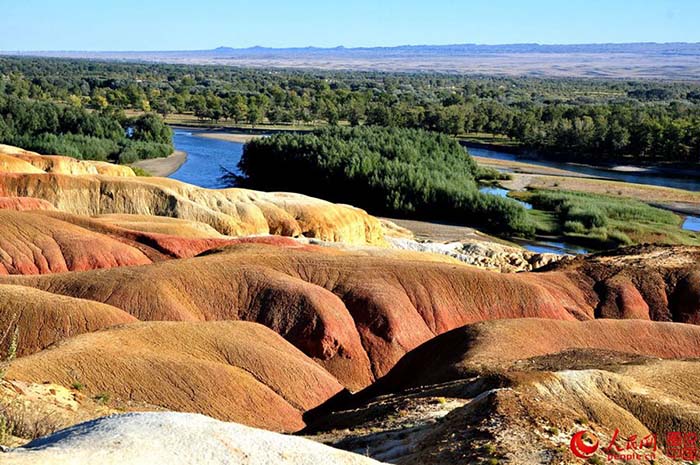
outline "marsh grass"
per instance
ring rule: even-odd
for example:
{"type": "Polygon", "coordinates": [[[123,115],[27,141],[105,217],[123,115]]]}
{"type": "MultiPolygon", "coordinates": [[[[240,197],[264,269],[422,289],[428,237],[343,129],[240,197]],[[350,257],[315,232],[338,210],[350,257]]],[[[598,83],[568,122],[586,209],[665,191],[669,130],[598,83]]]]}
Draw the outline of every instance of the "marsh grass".
{"type": "Polygon", "coordinates": [[[515,198],[531,203],[534,208],[529,214],[537,229],[538,234],[563,236],[570,241],[593,248],[601,249],[641,243],[650,243],[696,245],[700,244],[700,235],[695,232],[682,230],[682,218],[669,211],[653,207],[641,201],[625,197],[569,191],[535,190],[527,192],[517,192],[510,194],[515,198]]]}

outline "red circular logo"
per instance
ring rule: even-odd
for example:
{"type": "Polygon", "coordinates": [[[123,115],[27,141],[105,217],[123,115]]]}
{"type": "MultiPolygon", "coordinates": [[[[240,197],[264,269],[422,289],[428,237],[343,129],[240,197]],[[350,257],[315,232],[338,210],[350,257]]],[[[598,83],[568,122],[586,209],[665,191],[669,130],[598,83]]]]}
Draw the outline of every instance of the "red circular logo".
{"type": "Polygon", "coordinates": [[[585,459],[589,458],[597,451],[599,444],[597,437],[591,433],[585,430],[583,430],[574,434],[570,442],[570,446],[571,450],[575,456],[585,459]],[[588,443],[584,440],[587,439],[588,443]]]}

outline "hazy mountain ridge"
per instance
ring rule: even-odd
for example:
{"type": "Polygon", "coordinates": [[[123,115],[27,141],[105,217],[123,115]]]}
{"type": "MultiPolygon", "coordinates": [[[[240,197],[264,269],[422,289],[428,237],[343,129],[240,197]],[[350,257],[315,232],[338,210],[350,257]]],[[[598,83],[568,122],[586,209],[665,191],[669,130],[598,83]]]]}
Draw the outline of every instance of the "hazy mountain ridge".
{"type": "Polygon", "coordinates": [[[79,51],[75,50],[55,51],[35,51],[17,52],[7,51],[8,55],[17,53],[30,55],[45,54],[102,54],[106,55],[119,54],[176,54],[180,55],[191,54],[205,55],[212,54],[232,56],[277,53],[287,54],[296,53],[323,54],[352,54],[356,53],[389,54],[441,54],[520,53],[647,53],[700,54],[700,43],[676,42],[665,43],[647,42],[629,43],[571,44],[550,44],[528,43],[504,44],[476,44],[472,43],[437,45],[415,45],[356,47],[346,47],[341,45],[334,47],[318,47],[314,46],[298,47],[267,47],[263,46],[241,47],[222,46],[209,50],[118,51],[79,51]]]}
{"type": "Polygon", "coordinates": [[[5,54],[18,55],[175,63],[190,64],[215,64],[235,66],[400,71],[463,73],[504,75],[563,76],[697,80],[700,75],[700,43],[620,43],[556,45],[530,43],[495,45],[464,44],[442,45],[407,45],[392,47],[362,47],[348,48],[341,46],[331,48],[313,47],[274,48],[257,46],[246,48],[235,48],[224,46],[209,50],[169,51],[62,51],[0,52],[5,54]]]}

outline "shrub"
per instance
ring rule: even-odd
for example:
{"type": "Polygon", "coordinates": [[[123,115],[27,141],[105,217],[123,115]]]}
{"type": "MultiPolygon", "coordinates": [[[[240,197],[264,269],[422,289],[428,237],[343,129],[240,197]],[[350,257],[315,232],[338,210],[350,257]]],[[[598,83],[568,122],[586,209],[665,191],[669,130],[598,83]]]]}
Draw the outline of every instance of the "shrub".
{"type": "Polygon", "coordinates": [[[139,167],[133,166],[131,166],[131,168],[137,176],[144,177],[151,177],[152,175],[147,171],[139,167]]]}
{"type": "MultiPolygon", "coordinates": [[[[535,208],[543,210],[556,218],[562,232],[569,237],[592,247],[608,248],[623,245],[630,245],[640,240],[675,242],[684,241],[686,238],[673,238],[674,231],[679,231],[680,218],[671,212],[653,207],[638,200],[614,196],[565,191],[536,190],[532,192],[519,194],[518,198],[531,203],[535,208]]],[[[536,210],[530,214],[535,220],[540,212],[536,210]]],[[[544,229],[538,224],[538,231],[544,229]]],[[[551,234],[558,231],[546,231],[551,234]]]]}
{"type": "Polygon", "coordinates": [[[617,243],[616,245],[629,245],[634,244],[632,240],[628,235],[621,231],[614,230],[608,232],[608,239],[617,243]]]}
{"type": "Polygon", "coordinates": [[[120,153],[118,159],[118,163],[127,165],[135,162],[139,160],[138,152],[134,150],[127,149],[120,153]]]}
{"type": "Polygon", "coordinates": [[[580,234],[585,232],[587,228],[584,224],[578,221],[567,220],[564,224],[564,231],[568,233],[578,233],[580,234]]]}
{"type": "Polygon", "coordinates": [[[102,392],[95,395],[93,399],[97,402],[101,404],[105,404],[109,402],[110,398],[110,394],[105,392],[102,392]]]}
{"type": "Polygon", "coordinates": [[[0,444],[7,443],[14,437],[18,437],[27,440],[32,440],[52,433],[65,426],[64,421],[54,412],[47,412],[40,409],[32,408],[32,404],[27,404],[17,400],[9,401],[4,401],[0,402],[0,444]]]}
{"type": "Polygon", "coordinates": [[[160,158],[168,156],[172,151],[172,147],[165,144],[150,142],[145,142],[131,141],[126,143],[118,157],[118,162],[121,164],[130,164],[143,159],[160,158]]]}
{"type": "Polygon", "coordinates": [[[7,365],[11,363],[16,358],[19,339],[19,326],[14,326],[14,329],[12,329],[14,323],[18,317],[15,313],[10,320],[10,323],[4,331],[0,335],[0,346],[5,345],[7,340],[7,348],[4,355],[0,359],[0,381],[4,378],[6,371],[7,365]]]}
{"type": "Polygon", "coordinates": [[[586,229],[599,228],[605,227],[607,224],[607,218],[605,214],[597,208],[590,206],[586,208],[579,206],[574,206],[570,204],[567,204],[569,207],[565,214],[569,221],[577,222],[583,225],[586,229]]]}

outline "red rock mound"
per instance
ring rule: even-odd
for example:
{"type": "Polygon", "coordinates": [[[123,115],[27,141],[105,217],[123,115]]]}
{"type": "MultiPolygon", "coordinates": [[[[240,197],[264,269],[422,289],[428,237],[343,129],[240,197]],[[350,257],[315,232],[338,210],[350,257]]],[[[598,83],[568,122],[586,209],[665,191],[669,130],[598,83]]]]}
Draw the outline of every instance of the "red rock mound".
{"type": "Polygon", "coordinates": [[[593,318],[593,307],[582,292],[563,274],[500,274],[457,265],[362,254],[319,248],[293,248],[256,244],[239,244],[209,255],[185,260],[159,262],[149,266],[37,277],[3,278],[7,282],[14,282],[50,291],[115,305],[142,320],[243,320],[259,322],[274,330],[319,362],[347,386],[356,390],[366,386],[376,377],[384,374],[408,351],[436,335],[471,322],[499,318],[537,317],[574,320],[593,318]]]}
{"type": "MultiPolygon", "coordinates": [[[[255,243],[272,244],[284,247],[309,248],[290,238],[270,236],[261,236],[235,239],[221,236],[213,238],[183,237],[153,232],[136,231],[113,225],[103,219],[95,219],[52,211],[20,212],[0,209],[0,252],[0,274],[41,274],[147,264],[168,259],[192,257],[210,249],[237,243],[255,243]]],[[[173,232],[179,232],[179,227],[174,226],[173,232]]],[[[137,222],[143,226],[146,219],[137,222]]],[[[156,216],[153,223],[160,223],[156,216]]],[[[25,201],[19,206],[28,206],[25,201]]],[[[189,231],[190,224],[184,228],[189,231]]]]}
{"type": "Polygon", "coordinates": [[[17,356],[23,356],[37,352],[63,339],[117,325],[138,321],[134,317],[119,309],[105,304],[53,294],[28,287],[9,285],[0,285],[0,356],[4,355],[15,337],[17,356]]]}
{"type": "MultiPolygon", "coordinates": [[[[462,327],[438,336],[415,349],[402,358],[388,374],[368,390],[375,391],[382,390],[395,391],[417,386],[435,384],[466,377],[472,373],[512,367],[513,362],[570,351],[604,351],[670,359],[700,357],[700,327],[688,324],[634,320],[611,320],[605,319],[581,322],[534,319],[515,319],[482,322],[462,327]]],[[[604,365],[604,360],[600,360],[599,365],[604,365]]]]}
{"type": "Polygon", "coordinates": [[[640,318],[658,321],[673,321],[693,323],[700,323],[700,247],[676,246],[657,246],[641,245],[560,262],[548,267],[545,271],[554,270],[565,273],[583,289],[587,288],[593,292],[597,301],[595,313],[596,317],[609,318],[640,318]]]}
{"type": "Polygon", "coordinates": [[[82,228],[39,214],[0,210],[0,274],[29,274],[50,273],[130,265],[138,265],[151,263],[150,259],[140,251],[107,236],[91,232],[82,228]]]}
{"type": "Polygon", "coordinates": [[[173,410],[203,413],[221,419],[279,431],[294,431],[303,427],[302,412],[318,405],[341,390],[342,386],[324,370],[276,334],[261,325],[243,322],[215,322],[193,323],[155,322],[133,324],[72,338],[49,350],[18,359],[11,364],[7,373],[7,378],[30,382],[49,381],[63,386],[78,382],[85,386],[84,391],[91,394],[106,393],[111,399],[145,403],[173,410]]]}
{"type": "MultiPolygon", "coordinates": [[[[134,230],[114,225],[103,219],[97,219],[60,212],[47,212],[42,214],[57,219],[63,222],[78,226],[91,232],[110,237],[140,251],[152,261],[159,261],[171,258],[189,258],[210,249],[233,243],[238,243],[238,239],[221,237],[217,238],[189,238],[176,235],[134,230]]],[[[160,223],[160,217],[154,217],[153,223],[160,223]]],[[[288,239],[289,243],[297,244],[294,240],[288,239]]],[[[176,229],[172,232],[178,233],[180,229],[176,229]]],[[[259,238],[251,238],[252,241],[259,238]]]]}
{"type": "MultiPolygon", "coordinates": [[[[492,319],[541,318],[564,320],[590,320],[599,316],[688,321],[697,313],[691,306],[699,301],[695,276],[697,248],[655,248],[616,257],[616,261],[629,264],[618,268],[617,275],[606,272],[612,267],[603,256],[577,260],[548,272],[509,274],[492,273],[454,264],[410,259],[401,254],[359,252],[300,245],[288,238],[250,238],[251,244],[240,243],[211,251],[191,259],[163,261],[147,266],[38,277],[3,277],[1,282],[21,284],[52,292],[114,305],[141,320],[201,321],[206,320],[251,320],[268,326],[325,367],[347,387],[359,390],[389,371],[404,354],[437,335],[466,324],[492,319]],[[675,301],[684,302],[688,317],[668,307],[681,308],[675,301]],[[653,273],[636,263],[649,263],[657,268],[653,273]],[[668,254],[674,261],[658,258],[668,254]]],[[[131,231],[140,250],[147,244],[151,252],[183,256],[199,249],[183,245],[183,252],[165,243],[191,244],[170,236],[131,231]]],[[[74,216],[72,220],[105,231],[126,231],[117,227],[74,216]]],[[[206,239],[206,248],[211,247],[219,239],[206,239]]],[[[59,213],[40,213],[55,218],[59,213]]]]}
{"type": "Polygon", "coordinates": [[[52,204],[44,200],[28,197],[0,197],[0,210],[13,210],[17,211],[36,210],[55,210],[52,204]]]}

